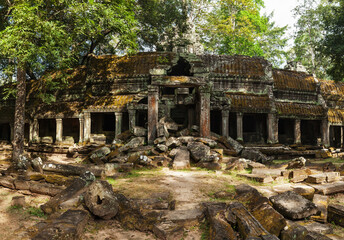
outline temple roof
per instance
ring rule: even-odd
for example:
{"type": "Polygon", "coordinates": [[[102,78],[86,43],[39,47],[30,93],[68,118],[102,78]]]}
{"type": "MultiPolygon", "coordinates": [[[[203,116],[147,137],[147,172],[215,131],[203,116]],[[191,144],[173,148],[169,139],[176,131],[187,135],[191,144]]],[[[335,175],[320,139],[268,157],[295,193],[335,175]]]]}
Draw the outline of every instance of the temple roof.
{"type": "Polygon", "coordinates": [[[278,90],[296,91],[311,92],[315,92],[316,90],[316,82],[313,76],[313,75],[303,72],[298,72],[289,70],[279,69],[273,69],[274,88],[278,90]]]}
{"type": "Polygon", "coordinates": [[[325,99],[332,100],[344,100],[344,83],[342,82],[337,82],[330,80],[320,80],[320,87],[321,93],[325,99]]]}
{"type": "Polygon", "coordinates": [[[270,104],[270,100],[268,96],[269,95],[259,95],[243,93],[226,93],[227,97],[230,98],[231,102],[231,109],[235,111],[256,112],[268,112],[271,107],[270,104]]]}
{"type": "Polygon", "coordinates": [[[277,110],[277,114],[283,116],[287,116],[291,117],[294,116],[310,118],[320,117],[325,115],[325,110],[322,105],[310,104],[303,103],[289,102],[275,102],[276,110],[277,110]]]}

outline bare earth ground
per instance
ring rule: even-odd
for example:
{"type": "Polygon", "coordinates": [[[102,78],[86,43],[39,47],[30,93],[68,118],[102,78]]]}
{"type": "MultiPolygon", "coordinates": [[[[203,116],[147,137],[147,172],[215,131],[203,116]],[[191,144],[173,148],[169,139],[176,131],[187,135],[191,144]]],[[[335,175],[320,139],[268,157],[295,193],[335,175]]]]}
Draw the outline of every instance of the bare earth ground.
{"type": "MultiPolygon", "coordinates": [[[[271,184],[262,184],[244,179],[236,176],[236,173],[227,173],[220,171],[210,171],[194,168],[187,171],[174,171],[167,168],[161,168],[150,170],[145,169],[139,170],[135,170],[131,173],[119,178],[106,178],[113,186],[114,191],[118,191],[129,198],[150,198],[156,193],[169,192],[176,201],[176,210],[196,208],[201,202],[210,201],[224,201],[221,199],[215,199],[213,194],[219,191],[234,192],[233,186],[242,183],[247,183],[256,187],[260,190],[270,190],[274,184],[283,184],[283,182],[271,184]]],[[[29,239],[25,233],[29,227],[46,218],[39,209],[39,205],[48,201],[49,197],[41,195],[15,191],[0,187],[0,239],[8,240],[17,239],[29,239]],[[12,196],[25,195],[27,206],[19,209],[11,206],[12,196]]],[[[120,240],[143,240],[156,239],[152,233],[145,233],[124,229],[115,221],[94,220],[89,222],[86,228],[84,239],[89,240],[93,239],[120,240]]],[[[206,229],[202,225],[185,230],[183,240],[191,240],[206,239],[206,229]]],[[[330,201],[334,203],[344,204],[344,194],[338,194],[330,197],[330,201]]],[[[335,227],[335,232],[344,238],[344,232],[343,228],[335,227]]],[[[64,159],[60,159],[56,156],[52,156],[55,162],[69,162],[72,160],[64,159]]],[[[3,169],[8,166],[8,162],[0,161],[0,168],[3,169]]]]}

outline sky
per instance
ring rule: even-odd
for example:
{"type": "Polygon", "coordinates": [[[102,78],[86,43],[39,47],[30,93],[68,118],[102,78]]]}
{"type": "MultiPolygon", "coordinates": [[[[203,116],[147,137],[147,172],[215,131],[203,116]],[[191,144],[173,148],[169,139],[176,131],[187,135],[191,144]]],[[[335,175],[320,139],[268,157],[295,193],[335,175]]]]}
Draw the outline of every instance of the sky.
{"type": "Polygon", "coordinates": [[[264,8],[263,12],[268,13],[274,12],[273,21],[275,21],[277,25],[281,27],[284,26],[288,25],[289,26],[288,33],[289,35],[293,34],[294,28],[294,24],[296,23],[296,19],[293,16],[292,9],[296,7],[298,4],[298,0],[264,0],[265,6],[265,10],[264,8]]]}

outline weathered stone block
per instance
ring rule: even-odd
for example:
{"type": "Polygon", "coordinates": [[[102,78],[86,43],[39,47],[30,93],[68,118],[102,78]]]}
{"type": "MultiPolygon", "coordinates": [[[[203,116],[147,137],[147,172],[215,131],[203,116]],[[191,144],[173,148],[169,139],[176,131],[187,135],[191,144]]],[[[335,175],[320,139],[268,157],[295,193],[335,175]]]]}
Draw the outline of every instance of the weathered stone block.
{"type": "Polygon", "coordinates": [[[336,204],[332,204],[328,206],[328,222],[332,223],[332,222],[342,227],[344,227],[344,206],[336,204]]]}
{"type": "Polygon", "coordinates": [[[172,164],[173,169],[178,170],[182,169],[186,169],[190,168],[190,154],[187,148],[183,147],[177,149],[177,152],[173,161],[173,166],[172,164]]]}

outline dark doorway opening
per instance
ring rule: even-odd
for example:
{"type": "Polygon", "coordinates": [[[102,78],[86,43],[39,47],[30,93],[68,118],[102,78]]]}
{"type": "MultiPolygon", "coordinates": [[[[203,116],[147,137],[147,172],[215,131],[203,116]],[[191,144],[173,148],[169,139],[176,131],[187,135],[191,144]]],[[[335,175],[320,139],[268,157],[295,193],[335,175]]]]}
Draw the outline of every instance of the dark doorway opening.
{"type": "Polygon", "coordinates": [[[211,110],[210,115],[210,122],[211,132],[213,132],[220,135],[222,134],[222,114],[220,110],[211,110]]]}
{"type": "Polygon", "coordinates": [[[129,116],[128,112],[123,112],[122,115],[122,132],[129,130],[129,116]]]}
{"type": "Polygon", "coordinates": [[[294,142],[294,130],[295,120],[291,119],[279,119],[278,124],[278,137],[279,143],[284,144],[293,144],[294,142]]]}
{"type": "Polygon", "coordinates": [[[335,148],[340,148],[341,146],[341,128],[343,127],[339,126],[330,126],[330,146],[337,147],[335,148]]]}
{"type": "Polygon", "coordinates": [[[316,120],[301,120],[301,140],[302,144],[315,145],[317,145],[318,141],[318,138],[321,138],[320,127],[320,121],[316,120]]]}
{"type": "Polygon", "coordinates": [[[177,123],[177,124],[182,125],[183,125],[183,128],[187,128],[188,122],[188,108],[185,106],[181,105],[177,105],[177,107],[171,109],[170,115],[171,119],[177,123]]]}
{"type": "Polygon", "coordinates": [[[234,139],[238,138],[237,137],[237,126],[236,117],[236,113],[230,113],[229,118],[229,136],[233,138],[234,139]]]}
{"type": "Polygon", "coordinates": [[[137,115],[136,122],[137,126],[138,126],[142,127],[147,128],[148,116],[148,115],[147,111],[139,110],[138,112],[137,110],[137,115]]]}
{"type": "Polygon", "coordinates": [[[244,114],[243,119],[243,137],[244,142],[253,143],[265,143],[267,139],[266,114],[244,114]]]}
{"type": "Polygon", "coordinates": [[[73,137],[75,143],[79,142],[79,141],[80,135],[79,137],[80,130],[80,126],[79,119],[75,118],[65,118],[67,119],[63,119],[63,137],[73,137]]]}
{"type": "Polygon", "coordinates": [[[10,124],[8,123],[2,123],[4,124],[0,124],[0,140],[2,141],[6,141],[10,142],[11,140],[11,131],[10,124]]]}
{"type": "Polygon", "coordinates": [[[54,143],[56,139],[56,120],[54,119],[39,119],[39,136],[40,138],[45,137],[52,137],[54,143]]]}
{"type": "Polygon", "coordinates": [[[168,76],[192,76],[191,71],[191,66],[187,60],[181,57],[180,57],[176,65],[173,66],[170,72],[168,72],[168,76]]]}
{"type": "Polygon", "coordinates": [[[91,119],[92,117],[91,124],[91,133],[95,138],[96,134],[98,139],[103,139],[105,138],[107,143],[111,143],[115,136],[115,123],[116,125],[115,117],[115,113],[91,113],[91,119]]]}

